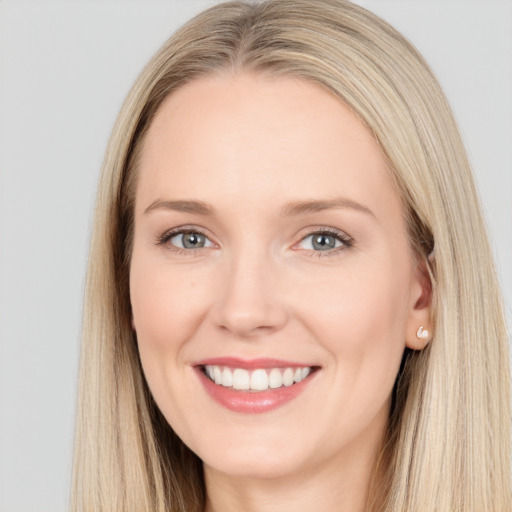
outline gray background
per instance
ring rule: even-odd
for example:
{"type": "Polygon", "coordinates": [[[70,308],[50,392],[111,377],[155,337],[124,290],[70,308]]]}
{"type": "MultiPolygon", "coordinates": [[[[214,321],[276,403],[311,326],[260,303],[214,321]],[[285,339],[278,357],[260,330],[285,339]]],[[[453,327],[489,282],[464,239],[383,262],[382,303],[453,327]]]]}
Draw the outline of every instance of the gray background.
{"type": "MultiPolygon", "coordinates": [[[[126,92],[145,62],[176,27],[201,8],[216,2],[200,0],[136,1],[91,1],[0,0],[0,512],[61,512],[67,509],[83,283],[96,182],[108,135],[126,92]]],[[[467,1],[374,0],[357,2],[383,16],[413,41],[431,63],[449,97],[467,143],[484,204],[508,306],[509,321],[512,302],[512,20],[512,1],[485,0],[467,1]]]]}

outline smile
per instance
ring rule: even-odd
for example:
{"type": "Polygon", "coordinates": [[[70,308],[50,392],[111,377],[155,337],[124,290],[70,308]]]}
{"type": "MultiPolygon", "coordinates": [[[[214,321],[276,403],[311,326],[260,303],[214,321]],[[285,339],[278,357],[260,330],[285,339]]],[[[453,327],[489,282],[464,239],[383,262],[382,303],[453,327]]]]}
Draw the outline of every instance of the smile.
{"type": "Polygon", "coordinates": [[[204,365],[204,374],[213,382],[217,385],[241,391],[249,391],[260,392],[283,387],[288,387],[300,382],[308,376],[312,372],[312,367],[299,367],[273,368],[249,370],[242,368],[231,368],[226,366],[210,365],[204,365]]]}
{"type": "Polygon", "coordinates": [[[205,360],[196,362],[193,366],[200,381],[208,396],[215,402],[225,408],[238,413],[265,413],[281,407],[299,397],[315,381],[320,369],[320,366],[308,366],[300,363],[275,359],[264,359],[246,360],[230,357],[224,357],[205,360]]]}

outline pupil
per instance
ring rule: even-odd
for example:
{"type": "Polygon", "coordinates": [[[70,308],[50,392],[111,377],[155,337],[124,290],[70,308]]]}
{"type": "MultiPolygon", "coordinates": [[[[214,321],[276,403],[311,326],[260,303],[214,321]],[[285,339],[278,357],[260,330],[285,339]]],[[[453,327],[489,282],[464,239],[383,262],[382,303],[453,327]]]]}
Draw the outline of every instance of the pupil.
{"type": "Polygon", "coordinates": [[[330,249],[335,247],[335,241],[334,237],[327,235],[318,235],[313,238],[313,246],[315,249],[324,250],[330,249]]]}
{"type": "Polygon", "coordinates": [[[195,248],[204,246],[204,242],[205,242],[204,236],[198,233],[185,233],[182,240],[184,248],[195,248]]]}

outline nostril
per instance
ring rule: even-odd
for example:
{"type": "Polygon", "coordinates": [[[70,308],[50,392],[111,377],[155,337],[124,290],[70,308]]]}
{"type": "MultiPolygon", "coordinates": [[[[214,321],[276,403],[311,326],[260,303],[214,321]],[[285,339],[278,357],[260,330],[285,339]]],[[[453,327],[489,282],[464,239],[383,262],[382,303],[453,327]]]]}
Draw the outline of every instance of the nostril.
{"type": "Polygon", "coordinates": [[[226,323],[219,326],[225,333],[230,333],[238,337],[243,338],[263,336],[271,334],[279,329],[279,325],[260,325],[256,322],[246,322],[236,321],[234,322],[226,323]]]}

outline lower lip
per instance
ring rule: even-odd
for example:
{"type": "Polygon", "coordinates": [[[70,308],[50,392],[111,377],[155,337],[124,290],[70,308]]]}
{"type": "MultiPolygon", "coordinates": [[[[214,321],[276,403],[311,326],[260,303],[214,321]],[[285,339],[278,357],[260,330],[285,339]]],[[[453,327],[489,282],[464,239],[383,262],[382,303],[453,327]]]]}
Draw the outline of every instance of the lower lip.
{"type": "Polygon", "coordinates": [[[306,378],[300,382],[287,387],[283,386],[279,388],[256,392],[244,391],[236,390],[216,384],[204,374],[201,368],[196,368],[200,381],[211,398],[224,407],[235,412],[250,414],[255,414],[268,412],[276,409],[284,405],[292,400],[302,393],[309,384],[313,376],[316,372],[312,373],[306,378]]]}

